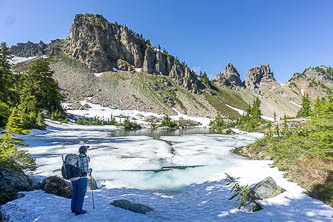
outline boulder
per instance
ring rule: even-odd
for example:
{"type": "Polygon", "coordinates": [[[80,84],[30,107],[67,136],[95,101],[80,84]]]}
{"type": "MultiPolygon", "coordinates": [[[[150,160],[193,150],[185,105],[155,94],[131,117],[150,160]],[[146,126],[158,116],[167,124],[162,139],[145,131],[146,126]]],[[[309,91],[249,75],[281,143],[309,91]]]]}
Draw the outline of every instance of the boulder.
{"type": "Polygon", "coordinates": [[[70,183],[63,179],[59,177],[55,176],[50,176],[45,179],[42,184],[42,188],[46,193],[55,194],[55,195],[67,198],[71,198],[72,194],[72,188],[70,183]]]}
{"type": "Polygon", "coordinates": [[[17,193],[19,191],[26,191],[30,190],[31,186],[30,187],[30,182],[27,176],[22,172],[7,168],[0,168],[0,204],[3,204],[14,199],[18,198],[17,193]]]}
{"type": "Polygon", "coordinates": [[[246,204],[245,205],[245,206],[241,208],[241,210],[249,213],[255,212],[262,209],[262,208],[261,204],[256,201],[251,201],[253,202],[250,202],[246,204]]]}
{"type": "Polygon", "coordinates": [[[153,209],[143,204],[136,204],[129,202],[131,201],[126,200],[122,199],[124,200],[115,200],[112,202],[110,204],[117,207],[123,208],[123,209],[131,211],[137,213],[146,214],[148,212],[153,211],[153,209]]]}
{"type": "Polygon", "coordinates": [[[268,177],[266,178],[257,184],[252,188],[252,190],[257,198],[260,199],[264,199],[274,197],[285,191],[284,189],[278,186],[272,177],[268,177]]]}

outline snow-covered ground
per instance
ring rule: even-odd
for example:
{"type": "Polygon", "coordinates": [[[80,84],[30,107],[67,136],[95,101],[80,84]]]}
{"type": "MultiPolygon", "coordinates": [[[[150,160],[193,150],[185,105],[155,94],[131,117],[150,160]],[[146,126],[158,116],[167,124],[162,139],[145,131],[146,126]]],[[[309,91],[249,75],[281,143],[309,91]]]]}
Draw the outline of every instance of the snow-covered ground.
{"type": "MultiPolygon", "coordinates": [[[[226,106],[236,111],[241,115],[247,114],[246,113],[246,111],[233,107],[227,104],[226,105],[226,106]]],[[[261,114],[261,118],[266,120],[271,121],[273,122],[274,120],[274,118],[262,115],[261,114]]]]}
{"type": "MultiPolygon", "coordinates": [[[[83,105],[87,104],[90,108],[87,110],[66,110],[70,114],[88,117],[94,118],[95,117],[106,120],[110,119],[112,115],[112,117],[116,117],[116,121],[121,121],[125,119],[125,117],[129,117],[129,119],[138,123],[144,126],[151,125],[145,121],[145,117],[153,116],[159,118],[163,118],[164,115],[159,114],[151,112],[147,112],[134,110],[127,110],[113,109],[96,104],[91,103],[89,102],[90,98],[88,98],[80,103],[83,105]],[[119,118],[121,116],[124,118],[119,118]]],[[[202,125],[199,127],[208,127],[209,123],[211,119],[207,118],[199,117],[194,117],[182,114],[178,110],[174,109],[178,114],[169,117],[173,120],[179,120],[180,117],[186,120],[192,120],[200,123],[202,125]]],[[[63,106],[68,106],[68,104],[63,104],[63,106]]]]}
{"type": "MultiPolygon", "coordinates": [[[[12,61],[10,62],[13,66],[14,65],[24,62],[38,58],[37,56],[27,57],[23,57],[13,56],[12,61]]],[[[41,58],[48,58],[48,57],[44,55],[44,56],[39,57],[41,58]]]]}
{"type": "Polygon", "coordinates": [[[23,57],[13,56],[11,63],[12,64],[14,65],[17,64],[27,61],[37,58],[36,56],[28,57],[23,57]]]}
{"type": "Polygon", "coordinates": [[[75,216],[70,212],[70,200],[45,193],[41,191],[25,192],[25,197],[8,203],[2,207],[2,211],[10,215],[13,221],[21,222],[36,221],[40,222],[47,221],[332,221],[333,209],[319,201],[306,196],[299,186],[284,179],[283,173],[269,166],[272,161],[262,161],[250,160],[236,155],[231,152],[235,147],[240,147],[253,142],[263,135],[257,133],[230,135],[208,134],[193,134],[178,136],[162,136],[154,138],[146,134],[134,136],[122,136],[112,137],[115,128],[108,126],[96,126],[92,127],[69,124],[58,124],[54,122],[48,122],[48,128],[44,131],[34,130],[31,134],[22,137],[29,146],[28,150],[37,160],[38,168],[36,172],[39,175],[59,175],[59,169],[61,165],[61,154],[77,152],[80,143],[88,144],[92,148],[87,152],[91,158],[91,166],[94,170],[94,176],[103,187],[99,190],[94,191],[96,209],[92,209],[91,193],[87,192],[84,207],[89,212],[85,215],[75,216]],[[238,200],[227,200],[232,195],[229,187],[224,183],[225,172],[235,177],[239,177],[241,184],[254,184],[268,176],[273,177],[279,186],[283,187],[287,191],[275,197],[261,201],[263,205],[263,210],[253,213],[247,213],[237,210],[238,200]],[[111,206],[109,203],[116,199],[127,199],[136,203],[142,203],[155,209],[146,215],[137,214],[111,206]]]}

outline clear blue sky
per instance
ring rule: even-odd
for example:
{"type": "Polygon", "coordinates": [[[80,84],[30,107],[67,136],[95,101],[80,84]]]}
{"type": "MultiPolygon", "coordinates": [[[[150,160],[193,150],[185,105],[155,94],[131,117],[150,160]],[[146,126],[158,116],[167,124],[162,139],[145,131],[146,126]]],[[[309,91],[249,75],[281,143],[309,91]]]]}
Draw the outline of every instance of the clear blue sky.
{"type": "Polygon", "coordinates": [[[229,61],[234,64],[243,80],[249,68],[262,64],[269,63],[276,79],[280,82],[285,82],[296,72],[301,72],[309,66],[326,65],[333,66],[333,0],[214,0],[117,0],[92,1],[80,0],[58,0],[54,1],[42,0],[0,0],[0,41],[5,41],[9,45],[29,41],[37,42],[41,40],[48,42],[53,39],[67,37],[75,14],[80,13],[94,13],[101,14],[110,21],[125,24],[136,32],[141,33],[155,45],[159,44],[181,60],[186,62],[192,68],[204,70],[212,77],[223,70],[229,61]]]}

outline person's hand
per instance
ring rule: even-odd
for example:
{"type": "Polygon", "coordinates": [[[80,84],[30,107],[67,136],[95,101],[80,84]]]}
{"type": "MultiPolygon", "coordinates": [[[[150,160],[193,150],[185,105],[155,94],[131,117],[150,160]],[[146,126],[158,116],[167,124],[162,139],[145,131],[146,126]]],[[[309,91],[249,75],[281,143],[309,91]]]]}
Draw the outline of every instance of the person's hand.
{"type": "Polygon", "coordinates": [[[92,169],[91,167],[88,171],[88,173],[91,177],[92,169]]]}

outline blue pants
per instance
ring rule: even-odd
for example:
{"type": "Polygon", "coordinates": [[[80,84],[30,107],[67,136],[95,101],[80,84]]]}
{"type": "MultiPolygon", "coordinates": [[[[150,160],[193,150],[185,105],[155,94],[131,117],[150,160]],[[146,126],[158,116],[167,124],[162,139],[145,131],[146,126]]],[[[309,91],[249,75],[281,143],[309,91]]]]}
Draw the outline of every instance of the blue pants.
{"type": "Polygon", "coordinates": [[[82,211],[83,204],[85,195],[87,189],[87,185],[88,179],[86,178],[80,178],[79,180],[73,181],[72,182],[72,191],[71,208],[72,212],[79,213],[82,211]]]}

